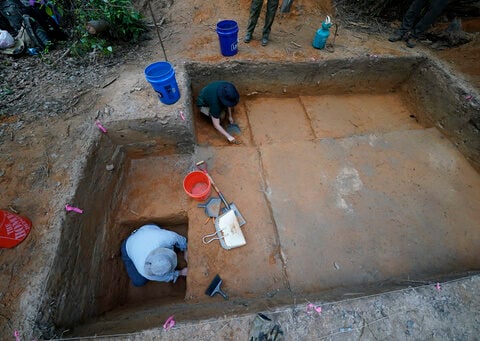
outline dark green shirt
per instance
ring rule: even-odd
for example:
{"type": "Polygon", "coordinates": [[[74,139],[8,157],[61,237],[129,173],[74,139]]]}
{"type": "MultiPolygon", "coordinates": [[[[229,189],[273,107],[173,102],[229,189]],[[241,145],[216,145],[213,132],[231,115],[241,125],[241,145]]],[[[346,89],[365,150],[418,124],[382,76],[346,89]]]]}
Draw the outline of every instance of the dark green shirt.
{"type": "Polygon", "coordinates": [[[210,111],[210,115],[215,118],[220,118],[221,112],[225,110],[226,108],[221,102],[218,97],[217,93],[217,89],[223,84],[228,82],[220,81],[214,81],[202,89],[198,98],[197,99],[197,106],[202,107],[209,107],[210,111]]]}

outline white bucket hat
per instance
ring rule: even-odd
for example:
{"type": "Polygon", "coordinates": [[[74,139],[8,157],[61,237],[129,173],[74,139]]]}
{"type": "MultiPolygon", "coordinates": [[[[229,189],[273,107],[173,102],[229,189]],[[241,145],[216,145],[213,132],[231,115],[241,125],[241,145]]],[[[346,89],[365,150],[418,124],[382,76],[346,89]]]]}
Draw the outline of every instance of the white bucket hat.
{"type": "Polygon", "coordinates": [[[176,269],[177,263],[177,257],[176,253],[172,250],[168,248],[157,248],[149,253],[145,261],[144,268],[145,274],[148,276],[161,276],[166,274],[176,269]]]}

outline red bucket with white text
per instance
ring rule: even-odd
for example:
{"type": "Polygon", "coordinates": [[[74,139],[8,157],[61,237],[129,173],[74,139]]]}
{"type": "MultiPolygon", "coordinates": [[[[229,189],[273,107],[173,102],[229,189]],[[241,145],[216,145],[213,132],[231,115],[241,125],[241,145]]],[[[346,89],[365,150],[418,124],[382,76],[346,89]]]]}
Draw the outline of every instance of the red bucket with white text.
{"type": "Polygon", "coordinates": [[[0,210],[0,248],[11,248],[16,246],[22,242],[28,235],[32,226],[32,222],[27,218],[4,210],[0,210]]]}

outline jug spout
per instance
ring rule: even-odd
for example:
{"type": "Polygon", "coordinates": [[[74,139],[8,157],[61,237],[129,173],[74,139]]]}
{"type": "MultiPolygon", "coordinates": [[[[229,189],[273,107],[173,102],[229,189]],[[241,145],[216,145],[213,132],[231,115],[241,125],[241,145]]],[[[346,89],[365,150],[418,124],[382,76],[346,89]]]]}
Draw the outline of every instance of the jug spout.
{"type": "Polygon", "coordinates": [[[327,31],[332,25],[332,24],[330,16],[327,16],[325,20],[322,24],[322,28],[326,29],[327,31]]]}

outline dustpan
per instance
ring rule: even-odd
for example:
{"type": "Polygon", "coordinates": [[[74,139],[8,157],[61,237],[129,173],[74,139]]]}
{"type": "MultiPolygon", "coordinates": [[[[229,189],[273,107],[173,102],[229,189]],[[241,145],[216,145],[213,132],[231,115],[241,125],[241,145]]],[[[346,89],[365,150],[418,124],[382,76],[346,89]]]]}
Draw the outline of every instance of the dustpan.
{"type": "Polygon", "coordinates": [[[221,213],[226,213],[227,211],[232,209],[237,217],[240,226],[243,226],[246,222],[243,216],[235,205],[234,203],[227,204],[229,203],[227,201],[216,185],[212,178],[207,171],[207,167],[205,163],[206,162],[202,160],[196,164],[197,168],[205,173],[210,181],[211,185],[213,186],[215,190],[218,194],[225,206],[221,213]]]}
{"type": "Polygon", "coordinates": [[[208,217],[212,217],[216,218],[219,216],[220,212],[220,207],[222,202],[220,198],[214,197],[210,197],[207,202],[203,204],[203,203],[197,205],[197,207],[204,208],[205,212],[205,213],[208,217]]]}
{"type": "Polygon", "coordinates": [[[227,250],[245,245],[246,241],[244,237],[237,218],[234,211],[230,209],[215,220],[215,226],[216,232],[212,234],[206,235],[202,238],[204,244],[207,244],[214,240],[218,240],[223,248],[227,250]]]}

